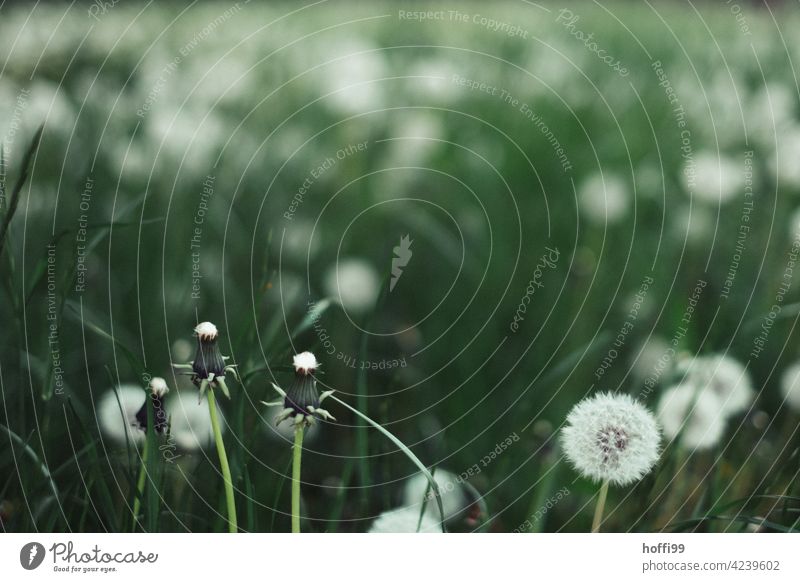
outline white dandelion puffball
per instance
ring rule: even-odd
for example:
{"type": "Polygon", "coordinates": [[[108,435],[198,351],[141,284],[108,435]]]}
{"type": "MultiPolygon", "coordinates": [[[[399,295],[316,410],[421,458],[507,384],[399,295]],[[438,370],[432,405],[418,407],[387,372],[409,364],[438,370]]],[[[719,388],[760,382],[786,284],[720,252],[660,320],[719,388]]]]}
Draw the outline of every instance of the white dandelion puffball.
{"type": "Polygon", "coordinates": [[[578,190],[579,210],[592,222],[600,224],[607,223],[615,223],[622,219],[627,213],[630,202],[630,196],[625,182],[618,176],[609,172],[602,173],[597,172],[584,180],[578,190]]]}
{"type": "Polygon", "coordinates": [[[567,426],[561,431],[561,443],[566,456],[575,469],[584,476],[595,481],[608,481],[613,484],[623,486],[639,480],[651,470],[659,457],[660,430],[654,416],[641,404],[626,394],[599,393],[578,403],[567,416],[567,426]]]}
{"type": "Polygon", "coordinates": [[[683,176],[687,190],[693,193],[697,200],[714,204],[727,202],[734,198],[744,185],[744,164],[735,161],[731,158],[724,155],[709,151],[702,151],[696,155],[692,166],[687,162],[683,176]],[[689,183],[693,173],[694,184],[689,183]]]}
{"type": "Polygon", "coordinates": [[[327,295],[342,305],[345,310],[357,313],[362,313],[374,307],[379,291],[380,284],[378,276],[374,269],[365,261],[358,259],[345,259],[338,262],[338,266],[333,266],[326,274],[324,284],[327,295]]]}
{"type": "MultiPolygon", "coordinates": [[[[443,507],[445,520],[449,521],[459,516],[469,505],[469,501],[456,475],[444,470],[437,470],[434,475],[434,479],[439,487],[440,495],[443,507]]],[[[428,491],[428,499],[426,507],[426,515],[437,521],[440,515],[433,490],[428,488],[429,484],[427,479],[422,473],[418,473],[407,480],[404,490],[403,500],[404,506],[413,508],[419,512],[428,491]]]]}
{"type": "Polygon", "coordinates": [[[368,533],[418,533],[441,533],[441,524],[427,513],[423,515],[420,524],[420,507],[404,507],[384,512],[375,520],[370,528],[368,533]]]}
{"type": "MultiPolygon", "coordinates": [[[[173,439],[178,448],[188,452],[207,447],[213,443],[213,428],[211,423],[208,405],[205,400],[198,402],[197,391],[179,391],[175,396],[170,398],[166,405],[167,414],[171,421],[170,438],[173,439]]],[[[226,424],[221,410],[217,404],[217,414],[220,420],[220,429],[224,433],[226,424]]]]}
{"type": "Polygon", "coordinates": [[[781,384],[781,393],[786,402],[789,407],[796,411],[800,411],[800,362],[796,362],[786,369],[782,377],[781,384]]]}
{"type": "Polygon", "coordinates": [[[119,385],[116,390],[112,389],[105,393],[100,400],[96,410],[98,424],[104,435],[114,441],[115,444],[137,443],[144,439],[144,432],[138,428],[138,424],[136,420],[136,415],[145,401],[146,393],[141,387],[131,384],[119,385]]]}
{"type": "Polygon", "coordinates": [[[747,410],[752,402],[754,397],[751,379],[746,369],[741,364],[731,357],[718,355],[699,357],[681,362],[678,368],[685,376],[686,382],[691,383],[698,391],[709,391],[717,398],[719,411],[725,415],[733,415],[747,410]]]}
{"type": "Polygon", "coordinates": [[[681,384],[667,389],[659,402],[657,416],[667,438],[673,440],[680,437],[679,443],[684,448],[698,450],[706,450],[712,448],[720,441],[724,434],[728,418],[720,410],[718,400],[709,392],[698,392],[695,387],[689,384],[681,384]]]}
{"type": "Polygon", "coordinates": [[[320,366],[315,356],[312,352],[306,351],[293,356],[293,365],[296,371],[296,372],[306,374],[313,373],[320,366]]]}

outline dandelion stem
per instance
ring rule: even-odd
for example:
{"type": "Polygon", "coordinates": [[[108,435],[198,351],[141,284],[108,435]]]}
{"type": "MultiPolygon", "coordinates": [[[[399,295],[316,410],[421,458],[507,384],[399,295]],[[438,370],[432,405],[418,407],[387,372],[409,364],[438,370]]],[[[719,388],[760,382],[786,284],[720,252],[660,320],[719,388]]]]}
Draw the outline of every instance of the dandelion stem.
{"type": "Polygon", "coordinates": [[[602,485],[599,493],[594,515],[592,529],[592,533],[599,533],[607,497],[609,485],[609,481],[605,480],[602,485]]]}
{"type": "Polygon", "coordinates": [[[148,439],[145,438],[142,450],[141,459],[141,463],[137,483],[136,494],[133,505],[133,528],[135,532],[139,517],[139,513],[141,506],[141,500],[143,496],[146,476],[146,468],[148,452],[148,439]]]}
{"type": "Polygon", "coordinates": [[[229,526],[229,531],[235,534],[238,530],[233,486],[230,469],[220,428],[213,389],[207,389],[207,395],[210,417],[214,434],[215,442],[223,475],[226,497],[229,526]]]}
{"type": "Polygon", "coordinates": [[[295,429],[295,438],[293,450],[293,464],[292,487],[291,503],[292,519],[292,533],[301,533],[300,524],[300,490],[301,468],[303,437],[304,430],[302,425],[298,425],[295,429]]]}

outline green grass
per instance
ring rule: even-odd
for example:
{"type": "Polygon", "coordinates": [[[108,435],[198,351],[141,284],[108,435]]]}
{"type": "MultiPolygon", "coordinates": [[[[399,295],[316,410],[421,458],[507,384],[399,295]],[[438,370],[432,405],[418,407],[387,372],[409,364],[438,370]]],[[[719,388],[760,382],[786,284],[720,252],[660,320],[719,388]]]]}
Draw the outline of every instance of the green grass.
{"type": "MultiPolygon", "coordinates": [[[[167,64],[228,6],[211,2],[191,8],[171,25],[181,7],[150,7],[134,22],[141,5],[121,3],[96,23],[78,7],[68,13],[47,50],[31,28],[58,21],[66,5],[39,6],[25,29],[25,5],[0,8],[0,36],[27,40],[22,48],[0,45],[2,95],[32,90],[16,139],[2,150],[0,225],[0,497],[3,531],[129,531],[140,453],[105,437],[96,418],[97,400],[119,383],[145,384],[146,375],[165,376],[174,392],[196,390],[169,367],[199,319],[218,324],[223,349],[239,367],[243,383],[232,383],[232,401],[221,402],[240,529],[248,531],[290,531],[291,439],[274,434],[260,401],[274,399],[270,383],[289,382],[291,354],[312,349],[322,364],[319,380],[398,439],[401,449],[347,409],[331,405],[338,422],[309,430],[303,449],[303,531],[365,531],[376,515],[400,503],[404,480],[418,471],[408,454],[427,467],[459,474],[479,464],[469,483],[482,497],[488,532],[514,531],[564,486],[571,491],[533,524],[533,531],[590,531],[595,487],[562,463],[555,437],[569,409],[589,392],[604,389],[640,394],[643,379],[632,365],[650,336],[672,339],[698,278],[709,282],[678,351],[688,354],[726,353],[748,364],[758,396],[750,414],[733,419],[717,451],[687,455],[668,445],[655,472],[633,488],[609,490],[603,531],[797,531],[800,516],[798,415],[781,402],[781,372],[798,357],[799,286],[795,276],[761,357],[748,356],[784,274],[792,237],[787,218],[800,206],[796,185],[776,181],[769,164],[775,144],[756,135],[765,126],[754,105],[764,85],[789,91],[792,128],[800,122],[792,67],[800,56],[794,14],[777,13],[786,49],[767,11],[748,11],[753,37],[743,37],[725,7],[656,5],[662,20],[645,5],[572,6],[579,24],[632,71],[623,80],[564,30],[551,13],[522,4],[500,3],[491,16],[522,25],[529,39],[503,36],[476,25],[399,22],[392,4],[323,6],[287,16],[294,3],[248,6],[218,25],[169,75],[145,116],[137,115],[167,64]],[[688,112],[694,153],[719,150],[741,169],[745,149],[753,149],[756,198],[750,232],[729,297],[721,299],[742,215],[742,193],[721,207],[705,205],[713,225],[690,240],[679,218],[690,202],[681,179],[680,137],[671,108],[650,67],[660,59],[688,112]],[[321,64],[339,53],[382,48],[361,69],[382,78],[372,114],[321,97],[333,90],[321,64]],[[624,219],[607,227],[577,212],[573,189],[600,168],[638,192],[624,219]],[[325,273],[343,257],[359,257],[375,268],[383,293],[375,308],[345,312],[325,287],[325,273]],[[565,173],[545,135],[502,99],[452,84],[451,73],[501,87],[532,106],[556,133],[575,168],[565,173]],[[618,358],[599,382],[594,375],[630,310],[630,298],[646,275],[656,280],[618,358]],[[561,250],[515,334],[509,328],[539,258],[548,246],[561,250]],[[309,172],[338,150],[361,141],[369,145],[316,178],[291,222],[283,216],[309,172]],[[192,299],[193,238],[204,179],[216,177],[200,234],[201,298],[192,299]],[[394,291],[387,293],[394,248],[409,233],[414,254],[394,291]],[[430,93],[418,77],[425,66],[444,67],[444,93],[430,93]],[[363,370],[347,366],[339,354],[370,363],[405,358],[406,367],[363,370]],[[513,432],[522,438],[485,467],[480,460],[513,432]],[[310,299],[336,350],[329,354],[306,304],[310,299]],[[748,134],[725,98],[741,97],[748,134]],[[77,292],[79,256],[86,256],[85,290],[77,292]],[[89,175],[95,181],[87,208],[79,204],[89,175]],[[398,140],[416,131],[435,138],[431,143],[398,140]],[[56,244],[54,273],[48,271],[47,243],[56,244]],[[320,218],[312,241],[302,230],[320,218]],[[58,344],[47,343],[54,322],[58,344]],[[64,374],[54,369],[54,347],[64,374]],[[86,214],[86,241],[78,240],[86,214]]],[[[227,531],[226,501],[213,446],[170,462],[149,454],[139,531],[227,531]]],[[[671,378],[666,377],[645,402],[652,409],[671,378]]],[[[4,100],[0,121],[11,123],[14,102],[4,100]]],[[[465,11],[490,13],[484,4],[463,4],[465,11]]]]}

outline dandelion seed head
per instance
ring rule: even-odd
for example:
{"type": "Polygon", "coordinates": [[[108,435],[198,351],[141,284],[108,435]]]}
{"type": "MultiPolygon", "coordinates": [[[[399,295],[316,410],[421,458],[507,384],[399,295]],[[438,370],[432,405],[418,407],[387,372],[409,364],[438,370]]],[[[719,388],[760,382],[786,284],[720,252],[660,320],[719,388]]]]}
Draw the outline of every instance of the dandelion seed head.
{"type": "Polygon", "coordinates": [[[195,333],[201,341],[211,341],[216,339],[218,335],[218,331],[216,326],[210,322],[203,322],[196,326],[195,333]]]}
{"type": "Polygon", "coordinates": [[[639,480],[650,471],[659,458],[660,430],[654,417],[644,406],[626,394],[599,393],[578,403],[567,416],[567,426],[561,431],[561,443],[568,460],[582,475],[595,481],[609,481],[613,484],[623,486],[639,480]]]}
{"type": "Polygon", "coordinates": [[[158,398],[162,398],[169,392],[169,388],[164,378],[158,377],[153,377],[149,383],[149,387],[152,394],[158,398]]]}
{"type": "Polygon", "coordinates": [[[108,391],[100,398],[96,410],[98,424],[103,434],[119,445],[139,442],[144,439],[144,433],[138,429],[138,422],[136,416],[142,405],[144,394],[141,387],[133,384],[124,384],[108,391]]]}
{"type": "Polygon", "coordinates": [[[697,390],[693,385],[685,383],[671,387],[665,391],[659,402],[657,416],[667,438],[671,440],[679,438],[681,447],[696,450],[706,450],[712,448],[719,443],[724,434],[728,418],[720,410],[718,399],[710,392],[697,390]]]}
{"type": "Polygon", "coordinates": [[[441,526],[439,522],[426,513],[422,515],[422,520],[420,524],[420,508],[416,506],[403,507],[385,512],[379,515],[370,528],[368,533],[418,533],[441,533],[441,526]]]}
{"type": "Polygon", "coordinates": [[[305,374],[306,375],[314,373],[319,366],[318,362],[315,356],[312,352],[306,351],[293,356],[293,364],[297,373],[305,374]]]}
{"type": "Polygon", "coordinates": [[[370,264],[360,259],[345,259],[330,268],[325,277],[324,284],[327,295],[339,302],[345,310],[357,313],[362,313],[374,306],[379,293],[380,286],[379,277],[370,264]]]}
{"type": "Polygon", "coordinates": [[[691,384],[699,391],[707,391],[717,398],[719,411],[724,415],[728,416],[740,413],[748,409],[754,398],[754,393],[750,376],[745,367],[731,357],[719,355],[698,357],[681,362],[678,367],[678,372],[684,375],[685,382],[691,384]]]}
{"type": "Polygon", "coordinates": [[[796,362],[787,368],[783,374],[781,381],[781,393],[787,405],[795,411],[800,411],[800,362],[796,362]]]}

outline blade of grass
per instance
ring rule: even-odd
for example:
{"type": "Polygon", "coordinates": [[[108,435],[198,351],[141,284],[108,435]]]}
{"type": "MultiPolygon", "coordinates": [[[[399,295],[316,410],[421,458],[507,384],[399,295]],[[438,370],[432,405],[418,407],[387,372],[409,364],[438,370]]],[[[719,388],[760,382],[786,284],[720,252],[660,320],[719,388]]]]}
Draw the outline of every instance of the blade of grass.
{"type": "Polygon", "coordinates": [[[333,395],[329,395],[329,399],[333,400],[346,408],[363,420],[376,429],[398,447],[417,467],[423,474],[434,491],[441,519],[441,523],[442,531],[445,532],[443,505],[441,499],[441,493],[438,485],[428,469],[406,445],[385,428],[355,408],[333,395]]]}
{"type": "MultiPolygon", "coordinates": [[[[43,133],[44,124],[41,124],[36,132],[23,159],[21,173],[12,191],[2,223],[0,223],[0,255],[2,255],[7,234],[10,223],[13,218],[19,203],[20,194],[29,176],[30,164],[34,154],[38,147],[43,133]]],[[[5,191],[5,184],[2,189],[5,191]]]]}

